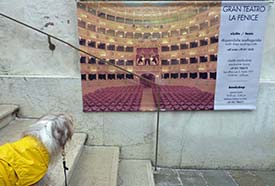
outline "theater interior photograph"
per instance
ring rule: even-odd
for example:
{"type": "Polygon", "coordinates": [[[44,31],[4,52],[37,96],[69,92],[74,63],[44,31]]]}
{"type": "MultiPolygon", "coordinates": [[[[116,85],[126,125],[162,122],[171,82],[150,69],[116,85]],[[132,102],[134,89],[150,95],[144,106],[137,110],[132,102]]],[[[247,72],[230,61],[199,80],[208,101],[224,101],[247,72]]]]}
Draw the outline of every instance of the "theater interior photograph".
{"type": "Polygon", "coordinates": [[[220,3],[216,2],[209,3],[209,5],[185,2],[171,3],[155,3],[123,2],[119,1],[113,2],[90,2],[79,2],[77,10],[78,20],[79,44],[81,49],[95,56],[92,57],[80,52],[81,73],[83,96],[83,107],[84,112],[137,111],[155,111],[159,104],[160,109],[166,111],[197,110],[213,110],[215,89],[220,19],[220,3]],[[112,65],[120,66],[127,71],[116,68],[112,65]]]}

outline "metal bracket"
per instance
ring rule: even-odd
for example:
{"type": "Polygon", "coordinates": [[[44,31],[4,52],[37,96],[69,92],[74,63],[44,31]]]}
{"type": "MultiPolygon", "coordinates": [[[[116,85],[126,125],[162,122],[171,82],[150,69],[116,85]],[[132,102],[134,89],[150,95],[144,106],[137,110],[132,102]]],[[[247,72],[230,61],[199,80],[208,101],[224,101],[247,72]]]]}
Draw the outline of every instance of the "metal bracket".
{"type": "Polygon", "coordinates": [[[51,41],[51,38],[48,34],[48,38],[49,48],[51,51],[54,51],[56,47],[51,41]]]}

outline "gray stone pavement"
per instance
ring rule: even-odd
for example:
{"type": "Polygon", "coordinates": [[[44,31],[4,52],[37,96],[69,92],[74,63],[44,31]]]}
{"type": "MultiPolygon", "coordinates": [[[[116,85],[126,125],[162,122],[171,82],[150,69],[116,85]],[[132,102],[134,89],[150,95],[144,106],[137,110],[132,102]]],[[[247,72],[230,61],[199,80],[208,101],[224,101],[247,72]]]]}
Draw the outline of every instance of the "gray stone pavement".
{"type": "Polygon", "coordinates": [[[158,186],[275,186],[275,171],[255,171],[241,170],[243,171],[237,170],[200,170],[178,169],[166,169],[162,168],[154,173],[155,185],[158,186]]]}

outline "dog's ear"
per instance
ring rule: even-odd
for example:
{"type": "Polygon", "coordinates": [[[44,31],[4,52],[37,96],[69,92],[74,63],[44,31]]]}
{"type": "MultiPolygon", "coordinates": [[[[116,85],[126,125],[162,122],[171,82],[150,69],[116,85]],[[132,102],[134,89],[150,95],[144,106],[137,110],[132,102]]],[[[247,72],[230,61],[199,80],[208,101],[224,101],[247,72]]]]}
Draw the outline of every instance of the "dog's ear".
{"type": "Polygon", "coordinates": [[[64,125],[66,129],[67,127],[66,133],[64,137],[66,137],[66,141],[70,140],[72,137],[74,132],[73,123],[73,118],[69,115],[67,115],[63,114],[64,120],[64,125]]]}
{"type": "Polygon", "coordinates": [[[53,136],[57,141],[61,147],[64,147],[67,142],[67,141],[71,139],[73,134],[73,123],[72,118],[65,114],[58,114],[54,120],[52,120],[53,124],[52,125],[52,132],[53,136]]]}

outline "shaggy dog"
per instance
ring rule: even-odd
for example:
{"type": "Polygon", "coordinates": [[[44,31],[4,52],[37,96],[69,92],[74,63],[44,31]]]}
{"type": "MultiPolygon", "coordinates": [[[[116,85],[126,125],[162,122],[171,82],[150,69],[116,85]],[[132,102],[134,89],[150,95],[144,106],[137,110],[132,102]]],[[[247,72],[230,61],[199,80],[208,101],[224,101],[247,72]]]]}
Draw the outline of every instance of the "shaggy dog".
{"type": "Polygon", "coordinates": [[[15,142],[6,144],[0,147],[0,186],[28,186],[35,185],[44,186],[49,184],[47,174],[48,166],[54,162],[64,149],[65,145],[71,138],[73,134],[73,123],[71,118],[65,114],[51,114],[43,117],[34,124],[30,126],[27,130],[23,132],[23,138],[15,142]]]}

